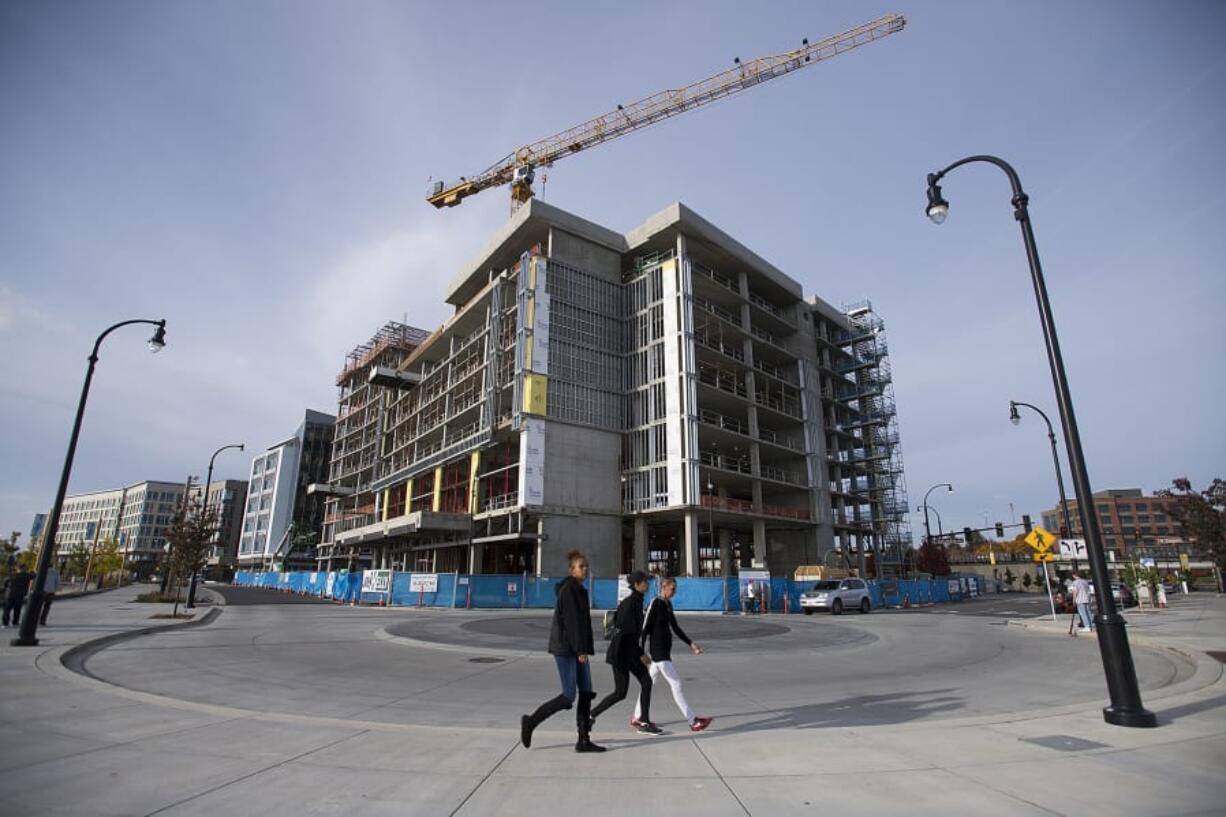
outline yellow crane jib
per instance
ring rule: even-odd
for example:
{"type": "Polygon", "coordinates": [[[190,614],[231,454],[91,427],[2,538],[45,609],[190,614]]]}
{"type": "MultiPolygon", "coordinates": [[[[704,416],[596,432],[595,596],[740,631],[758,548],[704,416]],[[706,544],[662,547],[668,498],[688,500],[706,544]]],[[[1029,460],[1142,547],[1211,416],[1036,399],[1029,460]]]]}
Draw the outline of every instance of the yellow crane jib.
{"type": "Polygon", "coordinates": [[[513,209],[533,196],[532,185],[535,167],[549,167],[557,160],[763,83],[869,43],[904,29],[905,17],[890,14],[810,45],[806,38],[799,49],[742,62],[736,58],[733,67],[685,87],[659,92],[546,138],[521,147],[480,173],[450,185],[441,181],[432,184],[426,199],[437,208],[455,206],[469,196],[491,187],[511,183],[513,209]]]}

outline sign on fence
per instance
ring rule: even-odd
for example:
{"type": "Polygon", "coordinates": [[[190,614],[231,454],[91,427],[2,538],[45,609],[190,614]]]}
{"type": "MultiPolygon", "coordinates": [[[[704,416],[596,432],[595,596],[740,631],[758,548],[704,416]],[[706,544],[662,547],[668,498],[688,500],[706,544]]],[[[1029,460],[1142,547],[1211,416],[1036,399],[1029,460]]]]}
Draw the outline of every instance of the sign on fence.
{"type": "Polygon", "coordinates": [[[507,592],[508,596],[516,596],[518,593],[518,583],[514,582],[507,582],[507,592]]]}
{"type": "Polygon", "coordinates": [[[432,593],[437,592],[438,586],[438,574],[427,574],[415,573],[410,575],[409,588],[410,592],[415,592],[419,593],[426,592],[432,593]]]}
{"type": "Polygon", "coordinates": [[[393,570],[367,570],[363,571],[361,592],[365,593],[367,592],[374,593],[390,593],[393,570]]]}

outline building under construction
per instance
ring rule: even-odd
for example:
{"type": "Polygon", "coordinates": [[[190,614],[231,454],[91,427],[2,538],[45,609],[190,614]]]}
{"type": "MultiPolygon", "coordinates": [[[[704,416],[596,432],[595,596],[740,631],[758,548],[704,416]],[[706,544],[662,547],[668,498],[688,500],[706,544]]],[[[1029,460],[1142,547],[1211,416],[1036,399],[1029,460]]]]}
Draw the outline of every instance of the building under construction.
{"type": "Polygon", "coordinates": [[[614,232],[533,199],[518,210],[448,288],[454,316],[431,334],[393,322],[350,355],[338,380],[340,400],[330,479],[316,489],[330,494],[319,558],[321,568],[378,567],[437,572],[559,574],[571,547],[585,551],[598,575],[644,568],[680,575],[717,576],[756,564],[778,573],[826,560],[834,550],[864,562],[908,540],[905,493],[883,326],[867,304],[843,311],[804,294],[799,283],[681,204],[673,204],[627,234],[614,232]]]}

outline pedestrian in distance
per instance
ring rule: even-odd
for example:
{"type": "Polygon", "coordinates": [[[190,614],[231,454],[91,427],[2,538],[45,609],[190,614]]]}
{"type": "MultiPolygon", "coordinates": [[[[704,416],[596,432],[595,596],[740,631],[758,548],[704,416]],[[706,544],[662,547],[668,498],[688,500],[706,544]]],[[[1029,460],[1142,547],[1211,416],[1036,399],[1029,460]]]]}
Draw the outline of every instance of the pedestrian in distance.
{"type": "Polygon", "coordinates": [[[1081,632],[1092,632],[1093,624],[1090,609],[1090,584],[1076,570],[1073,574],[1072,595],[1082,622],[1081,632]]]}
{"type": "Polygon", "coordinates": [[[625,698],[628,691],[629,679],[632,674],[640,685],[637,713],[630,721],[630,726],[640,733],[657,735],[663,732],[650,721],[650,708],[652,681],[649,671],[651,660],[643,651],[640,640],[644,615],[643,599],[648,587],[649,576],[641,571],[633,571],[626,579],[631,593],[618,604],[605,661],[611,665],[615,683],[615,690],[598,703],[591,713],[592,726],[598,716],[625,698]]]}
{"type": "Polygon", "coordinates": [[[606,750],[590,741],[591,704],[595,696],[592,688],[589,658],[594,654],[594,642],[591,624],[589,596],[583,584],[588,575],[588,561],[577,549],[568,553],[569,575],[555,587],[556,600],[548,650],[554,656],[562,692],[540,705],[532,714],[521,716],[521,740],[525,748],[530,748],[534,730],[545,720],[559,711],[571,709],[578,698],[576,717],[578,738],[574,751],[582,753],[601,752],[606,750]]]}
{"type": "Polygon", "coordinates": [[[35,576],[23,567],[11,573],[5,583],[4,600],[2,619],[4,627],[12,626],[16,627],[20,625],[21,612],[32,580],[35,576]]]}
{"type": "MultiPolygon", "coordinates": [[[[680,678],[673,664],[671,654],[673,633],[685,643],[695,656],[703,654],[701,646],[691,640],[680,627],[673,610],[671,600],[676,591],[676,579],[669,577],[660,580],[659,594],[649,605],[643,625],[642,641],[650,647],[648,651],[651,661],[649,672],[654,684],[659,678],[664,678],[670,687],[675,702],[693,732],[700,732],[706,729],[713,719],[709,717],[698,717],[685,699],[680,678]]],[[[636,705],[635,719],[641,720],[643,715],[640,707],[636,705]]]]}
{"type": "Polygon", "coordinates": [[[60,588],[61,582],[59,571],[53,565],[49,565],[45,579],[43,600],[39,619],[42,626],[47,625],[48,613],[56,594],[60,588]]]}

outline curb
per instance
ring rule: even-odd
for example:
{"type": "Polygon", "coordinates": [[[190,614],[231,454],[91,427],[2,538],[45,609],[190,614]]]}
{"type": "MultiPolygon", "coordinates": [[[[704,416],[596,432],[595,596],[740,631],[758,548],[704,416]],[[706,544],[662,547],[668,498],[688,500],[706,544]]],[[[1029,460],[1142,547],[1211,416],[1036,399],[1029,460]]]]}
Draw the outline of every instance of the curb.
{"type": "Polygon", "coordinates": [[[214,608],[200,618],[187,621],[130,630],[107,635],[71,647],[59,656],[60,663],[69,670],[77,674],[99,681],[104,680],[92,674],[85,666],[86,661],[94,654],[112,645],[143,636],[174,630],[205,626],[215,620],[223,611],[219,608],[214,608]]]}

